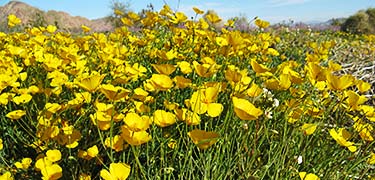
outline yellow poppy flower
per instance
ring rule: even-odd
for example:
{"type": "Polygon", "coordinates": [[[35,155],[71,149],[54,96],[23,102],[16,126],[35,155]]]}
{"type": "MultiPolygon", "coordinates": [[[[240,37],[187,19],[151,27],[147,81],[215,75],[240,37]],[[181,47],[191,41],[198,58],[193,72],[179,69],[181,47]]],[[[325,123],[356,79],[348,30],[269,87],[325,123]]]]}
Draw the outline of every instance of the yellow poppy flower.
{"type": "Polygon", "coordinates": [[[23,158],[21,162],[16,162],[14,165],[19,169],[25,169],[25,170],[29,168],[32,162],[32,159],[30,158],[23,158]]]}
{"type": "Polygon", "coordinates": [[[367,163],[372,165],[375,164],[375,153],[371,153],[371,155],[367,161],[367,163]]]}
{"type": "Polygon", "coordinates": [[[209,26],[208,22],[206,22],[202,17],[201,19],[200,17],[199,22],[198,24],[201,29],[205,30],[209,28],[209,26]]]}
{"type": "Polygon", "coordinates": [[[365,105],[361,105],[360,107],[361,111],[363,111],[368,119],[373,122],[375,122],[375,108],[373,106],[365,105]]]}
{"type": "Polygon", "coordinates": [[[53,164],[51,165],[46,167],[41,170],[41,171],[43,177],[41,178],[48,180],[56,180],[62,177],[62,168],[57,164],[53,164]]]}
{"type": "Polygon", "coordinates": [[[114,14],[119,16],[123,16],[124,14],[124,12],[118,9],[114,9],[114,14]]]}
{"type": "Polygon", "coordinates": [[[87,149],[87,152],[88,156],[92,157],[96,157],[98,155],[99,151],[97,146],[95,145],[87,149]]]}
{"type": "Polygon", "coordinates": [[[91,176],[88,174],[83,173],[79,175],[79,180],[91,180],[91,176]]]}
{"type": "Polygon", "coordinates": [[[317,127],[317,125],[315,124],[306,123],[302,125],[301,129],[304,133],[306,135],[310,135],[314,133],[317,127]]]}
{"type": "Polygon", "coordinates": [[[357,117],[353,118],[353,119],[355,122],[353,126],[354,128],[359,134],[362,139],[366,141],[371,142],[374,140],[372,133],[374,130],[373,126],[371,124],[363,122],[357,117]]]}
{"type": "Polygon", "coordinates": [[[19,96],[14,97],[12,101],[18,105],[20,104],[24,104],[30,102],[32,98],[33,97],[29,94],[22,94],[19,96]]]}
{"type": "Polygon", "coordinates": [[[128,128],[132,131],[138,132],[140,131],[144,131],[148,129],[150,125],[150,120],[148,116],[140,116],[136,113],[130,112],[131,113],[127,113],[124,119],[124,121],[127,127],[128,128]]]}
{"type": "Polygon", "coordinates": [[[137,101],[133,101],[134,105],[135,105],[135,109],[137,113],[141,113],[150,112],[150,107],[145,104],[142,102],[137,101]]]}
{"type": "Polygon", "coordinates": [[[260,28],[266,28],[271,24],[269,22],[262,20],[258,18],[255,20],[255,24],[260,28]]]}
{"type": "Polygon", "coordinates": [[[307,174],[306,172],[299,172],[299,177],[300,175],[301,180],[320,180],[320,179],[317,175],[310,173],[307,174]]]}
{"type": "Polygon", "coordinates": [[[215,13],[208,13],[205,17],[208,21],[214,24],[220,22],[222,19],[215,13]]]}
{"type": "Polygon", "coordinates": [[[137,21],[138,20],[140,19],[139,15],[136,13],[131,11],[127,13],[127,16],[133,20],[137,21]]]}
{"type": "Polygon", "coordinates": [[[254,59],[251,59],[250,63],[252,67],[252,68],[257,74],[258,75],[264,75],[268,76],[273,74],[269,72],[271,70],[265,66],[266,65],[260,64],[253,58],[254,59]]]}
{"type": "Polygon", "coordinates": [[[61,105],[60,105],[56,103],[48,103],[45,105],[45,109],[49,112],[51,113],[55,113],[61,109],[61,105]]]}
{"type": "Polygon", "coordinates": [[[154,113],[153,118],[153,122],[157,125],[161,127],[166,127],[171,125],[175,123],[176,122],[176,118],[174,114],[169,112],[167,112],[163,110],[156,110],[154,113]]]}
{"type": "Polygon", "coordinates": [[[279,83],[278,89],[280,90],[284,90],[288,89],[291,85],[292,82],[291,81],[289,77],[289,75],[283,74],[281,74],[279,78],[280,78],[279,83]]]}
{"type": "Polygon", "coordinates": [[[113,104],[109,104],[101,103],[97,101],[96,101],[94,105],[96,106],[94,107],[98,110],[96,111],[107,112],[112,111],[114,107],[113,104]]]}
{"type": "Polygon", "coordinates": [[[168,16],[168,15],[173,13],[173,12],[167,4],[166,3],[160,11],[159,14],[164,16],[168,16]]]}
{"type": "Polygon", "coordinates": [[[229,27],[235,27],[235,24],[236,20],[234,19],[228,19],[226,23],[225,22],[224,26],[229,27]]]}
{"type": "Polygon", "coordinates": [[[199,149],[206,149],[213,145],[215,143],[216,143],[219,137],[219,134],[215,132],[207,132],[203,130],[202,130],[195,129],[189,132],[188,131],[188,136],[192,139],[193,143],[197,145],[199,149]]]}
{"type": "Polygon", "coordinates": [[[196,125],[200,124],[201,120],[199,115],[198,114],[188,110],[189,109],[183,108],[181,109],[175,109],[174,111],[176,115],[176,117],[180,120],[185,122],[186,124],[191,125],[196,125]]]}
{"type": "Polygon", "coordinates": [[[52,79],[50,85],[53,87],[59,87],[67,83],[68,81],[68,76],[64,73],[58,71],[58,70],[54,70],[56,71],[50,72],[47,74],[47,79],[52,79]]]}
{"type": "Polygon", "coordinates": [[[10,27],[10,28],[15,26],[21,23],[21,20],[13,14],[10,14],[8,17],[8,27],[10,27]]]}
{"type": "Polygon", "coordinates": [[[52,163],[58,161],[61,159],[61,152],[58,150],[48,150],[46,153],[46,155],[49,161],[50,160],[52,163]]]}
{"type": "Polygon", "coordinates": [[[124,17],[122,17],[121,20],[122,23],[127,26],[132,26],[134,24],[132,20],[128,18],[124,17]]]}
{"type": "Polygon", "coordinates": [[[356,86],[361,93],[363,93],[371,89],[371,84],[362,80],[358,80],[357,82],[356,80],[356,86]]]}
{"type": "Polygon", "coordinates": [[[201,77],[211,77],[215,72],[216,74],[216,72],[219,67],[218,65],[214,64],[201,64],[196,61],[193,61],[193,66],[195,70],[196,73],[201,77]]]}
{"type": "Polygon", "coordinates": [[[78,86],[86,90],[87,91],[91,92],[91,93],[96,91],[97,87],[98,88],[102,81],[105,76],[105,75],[96,74],[88,77],[83,78],[78,82],[77,83],[78,86]]]}
{"type": "Polygon", "coordinates": [[[257,108],[251,103],[248,100],[240,98],[234,97],[232,99],[234,107],[234,110],[237,116],[242,120],[256,120],[260,116],[263,114],[262,110],[257,108]]]}
{"type": "Polygon", "coordinates": [[[119,86],[116,86],[116,87],[111,84],[105,84],[100,86],[100,92],[104,94],[109,100],[113,100],[116,101],[124,98],[132,91],[130,91],[119,86]]]}
{"type": "Polygon", "coordinates": [[[41,58],[40,61],[44,62],[43,63],[43,65],[44,69],[45,69],[50,72],[56,70],[60,67],[61,67],[62,63],[62,60],[57,57],[57,56],[53,54],[49,54],[45,53],[41,58]]]}
{"type": "Polygon", "coordinates": [[[211,65],[216,64],[215,60],[209,57],[203,57],[201,60],[201,61],[203,64],[207,64],[211,65]]]}
{"type": "Polygon", "coordinates": [[[204,14],[204,11],[203,11],[196,7],[193,7],[194,12],[197,14],[204,14]]]}
{"type": "Polygon", "coordinates": [[[176,68],[174,65],[170,64],[152,64],[152,66],[159,74],[163,74],[168,76],[174,72],[176,68]]]}
{"type": "Polygon", "coordinates": [[[14,179],[12,175],[9,171],[6,171],[4,174],[0,175],[0,179],[3,180],[14,180],[14,179]]]}
{"type": "Polygon", "coordinates": [[[336,129],[331,129],[329,132],[331,136],[339,145],[347,147],[351,152],[355,152],[357,149],[353,142],[347,141],[350,137],[351,135],[348,131],[343,128],[340,128],[339,131],[334,130],[336,129]]]}
{"type": "Polygon", "coordinates": [[[171,77],[161,74],[153,74],[150,80],[151,85],[157,90],[166,91],[173,87],[173,81],[169,78],[171,77]]]}
{"type": "Polygon", "coordinates": [[[260,95],[263,91],[264,90],[257,85],[258,84],[253,83],[252,84],[248,90],[247,91],[247,95],[250,97],[256,97],[260,95]]]}
{"type": "Polygon", "coordinates": [[[98,111],[94,114],[92,114],[91,113],[90,118],[94,125],[96,125],[102,130],[108,130],[111,126],[111,122],[112,118],[111,113],[107,112],[98,111]]]}
{"type": "Polygon", "coordinates": [[[26,116],[26,112],[23,110],[15,110],[13,111],[8,113],[6,116],[7,117],[13,120],[17,120],[24,116],[25,114],[26,116]]]}
{"type": "Polygon", "coordinates": [[[148,95],[148,92],[144,90],[141,88],[138,88],[134,89],[134,92],[132,98],[137,100],[144,101],[148,95]]]}
{"type": "Polygon", "coordinates": [[[111,163],[109,167],[109,171],[105,169],[101,170],[100,173],[101,178],[102,178],[105,180],[125,180],[129,176],[131,168],[130,166],[124,163],[111,163]]]}
{"type": "Polygon", "coordinates": [[[329,72],[326,76],[327,80],[326,80],[328,87],[332,90],[343,90],[349,87],[354,84],[355,78],[353,76],[349,75],[345,75],[340,77],[332,74],[330,73],[329,72]]]}
{"type": "Polygon", "coordinates": [[[192,82],[191,80],[182,76],[176,76],[173,80],[175,83],[177,88],[182,88],[180,89],[186,88],[190,86],[191,86],[192,82]]]}
{"type": "Polygon", "coordinates": [[[145,131],[140,131],[136,132],[132,131],[126,126],[122,126],[121,129],[122,131],[121,136],[128,144],[138,146],[136,145],[141,145],[145,143],[146,143],[151,140],[151,136],[145,131]]]}
{"type": "Polygon", "coordinates": [[[347,90],[349,91],[345,91],[344,93],[347,105],[349,106],[349,110],[359,110],[360,108],[359,106],[366,102],[368,100],[365,96],[361,95],[359,95],[355,92],[351,90],[347,90]]]}
{"type": "Polygon", "coordinates": [[[38,159],[35,164],[35,168],[40,171],[44,169],[45,167],[50,166],[53,164],[47,157],[43,157],[39,159],[38,159]]]}
{"type": "Polygon", "coordinates": [[[79,93],[74,93],[75,96],[78,101],[79,99],[79,102],[84,103],[90,103],[91,101],[91,94],[88,92],[81,92],[79,93]]]}
{"type": "Polygon", "coordinates": [[[234,65],[229,65],[227,70],[225,72],[225,76],[226,80],[232,82],[236,83],[241,81],[242,77],[242,74],[238,71],[234,65]]]}
{"type": "Polygon", "coordinates": [[[177,57],[178,53],[174,50],[172,49],[167,52],[163,50],[157,51],[157,56],[163,60],[171,60],[177,57]]]}
{"type": "Polygon", "coordinates": [[[192,72],[191,64],[186,61],[179,61],[181,62],[177,62],[177,66],[179,67],[181,72],[184,74],[188,74],[192,72]]]}
{"type": "Polygon", "coordinates": [[[191,99],[190,97],[190,102],[192,111],[198,114],[203,114],[207,112],[210,117],[216,117],[220,115],[223,109],[223,105],[219,103],[213,103],[215,102],[219,92],[219,87],[207,87],[209,88],[199,90],[193,93],[191,99]]]}
{"type": "Polygon", "coordinates": [[[182,12],[179,12],[175,13],[175,16],[172,16],[170,21],[175,24],[178,24],[186,21],[187,20],[187,16],[183,13],[182,12]]]}
{"type": "Polygon", "coordinates": [[[0,104],[3,105],[7,105],[9,101],[10,100],[16,95],[13,93],[2,93],[0,96],[0,104]]]}
{"type": "Polygon", "coordinates": [[[340,64],[334,63],[331,59],[328,63],[328,70],[335,72],[333,71],[338,71],[342,69],[342,66],[340,64]]]}
{"type": "Polygon", "coordinates": [[[147,70],[145,67],[138,63],[135,63],[131,66],[126,66],[125,69],[125,74],[131,78],[132,80],[136,80],[140,77],[146,76],[143,74],[148,71],[147,70]]]}
{"type": "Polygon", "coordinates": [[[169,102],[168,100],[164,100],[163,104],[166,109],[172,111],[179,107],[179,105],[178,104],[173,102],[169,102]]]}
{"type": "Polygon", "coordinates": [[[119,152],[123,150],[124,148],[124,141],[122,137],[118,135],[116,135],[112,137],[107,137],[104,142],[104,144],[105,146],[114,150],[117,152],[119,152]]]}
{"type": "Polygon", "coordinates": [[[87,151],[85,151],[79,150],[78,153],[78,157],[83,158],[87,160],[89,160],[97,156],[99,152],[99,151],[96,145],[93,146],[87,149],[87,151]]]}
{"type": "Polygon", "coordinates": [[[87,27],[89,26],[81,25],[81,28],[83,32],[87,33],[91,31],[91,28],[87,27]]]}
{"type": "Polygon", "coordinates": [[[218,103],[209,103],[207,106],[207,114],[211,117],[216,117],[220,116],[220,115],[224,108],[222,104],[218,103]]]}
{"type": "Polygon", "coordinates": [[[54,33],[57,29],[57,27],[53,25],[48,25],[46,29],[47,32],[50,33],[54,33]]]}
{"type": "Polygon", "coordinates": [[[326,79],[326,75],[327,71],[317,63],[313,62],[308,62],[308,64],[305,68],[307,71],[307,75],[310,81],[314,86],[317,81],[325,81],[326,79]]]}

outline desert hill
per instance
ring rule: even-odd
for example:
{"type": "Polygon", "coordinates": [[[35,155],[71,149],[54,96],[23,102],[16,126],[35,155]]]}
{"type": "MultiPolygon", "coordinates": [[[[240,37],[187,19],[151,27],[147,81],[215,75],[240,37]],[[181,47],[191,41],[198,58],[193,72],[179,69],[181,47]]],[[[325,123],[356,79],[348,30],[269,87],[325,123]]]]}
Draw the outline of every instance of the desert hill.
{"type": "Polygon", "coordinates": [[[78,16],[72,16],[65,12],[52,10],[44,11],[20,1],[11,1],[4,6],[0,6],[0,26],[6,26],[7,18],[8,14],[13,14],[22,20],[22,24],[27,25],[43,24],[44,25],[55,25],[62,29],[73,31],[80,31],[81,25],[85,25],[89,27],[94,31],[101,32],[105,31],[109,31],[113,29],[112,25],[104,18],[94,19],[95,20],[90,20],[84,17],[78,16]]]}

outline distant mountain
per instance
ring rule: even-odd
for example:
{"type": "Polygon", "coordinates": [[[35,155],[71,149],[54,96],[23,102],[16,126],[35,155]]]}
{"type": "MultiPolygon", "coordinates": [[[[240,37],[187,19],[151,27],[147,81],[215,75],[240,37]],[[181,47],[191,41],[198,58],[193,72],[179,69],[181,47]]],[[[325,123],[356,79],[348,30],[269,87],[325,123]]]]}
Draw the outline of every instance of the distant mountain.
{"type": "Polygon", "coordinates": [[[60,11],[50,10],[46,12],[22,2],[18,1],[11,1],[4,6],[0,6],[0,25],[6,24],[8,14],[13,14],[22,20],[22,24],[27,25],[33,25],[42,23],[48,25],[57,25],[60,29],[64,29],[75,32],[81,30],[81,25],[85,25],[89,27],[94,31],[98,32],[109,31],[113,30],[113,26],[104,18],[97,19],[93,20],[90,20],[84,17],[78,16],[72,16],[66,12],[60,11]]]}

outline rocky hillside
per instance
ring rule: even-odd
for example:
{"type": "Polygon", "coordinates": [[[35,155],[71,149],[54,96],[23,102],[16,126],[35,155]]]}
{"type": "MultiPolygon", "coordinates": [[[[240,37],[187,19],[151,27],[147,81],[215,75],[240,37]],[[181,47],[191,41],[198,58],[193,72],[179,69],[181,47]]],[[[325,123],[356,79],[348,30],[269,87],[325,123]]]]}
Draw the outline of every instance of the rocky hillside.
{"type": "Polygon", "coordinates": [[[22,24],[27,25],[38,25],[42,24],[47,25],[51,24],[52,25],[57,25],[61,29],[63,29],[75,32],[79,31],[81,29],[81,25],[85,25],[89,27],[94,31],[100,32],[107,31],[111,31],[113,28],[111,24],[107,22],[105,18],[96,19],[94,20],[90,20],[84,17],[76,16],[72,16],[65,12],[52,10],[47,11],[43,11],[35,7],[29,5],[23,2],[17,1],[11,1],[4,6],[0,6],[0,26],[6,26],[7,16],[10,14],[14,14],[22,20],[22,24]]]}

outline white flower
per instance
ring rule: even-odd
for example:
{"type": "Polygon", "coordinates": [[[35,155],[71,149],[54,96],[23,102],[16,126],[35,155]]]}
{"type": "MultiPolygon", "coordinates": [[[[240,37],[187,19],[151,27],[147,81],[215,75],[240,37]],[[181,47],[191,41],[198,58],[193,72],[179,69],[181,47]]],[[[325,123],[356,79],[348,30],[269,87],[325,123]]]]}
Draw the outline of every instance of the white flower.
{"type": "Polygon", "coordinates": [[[266,118],[268,119],[272,119],[272,111],[268,110],[266,110],[265,113],[266,118]]]}
{"type": "Polygon", "coordinates": [[[302,156],[301,155],[297,157],[297,162],[298,164],[302,164],[303,160],[302,161],[302,156]]]}
{"type": "Polygon", "coordinates": [[[272,92],[265,88],[263,88],[263,96],[269,100],[272,100],[273,96],[272,92]]]}
{"type": "Polygon", "coordinates": [[[273,101],[273,107],[278,107],[279,105],[279,100],[275,98],[274,100],[273,98],[274,103],[273,101]]]}

